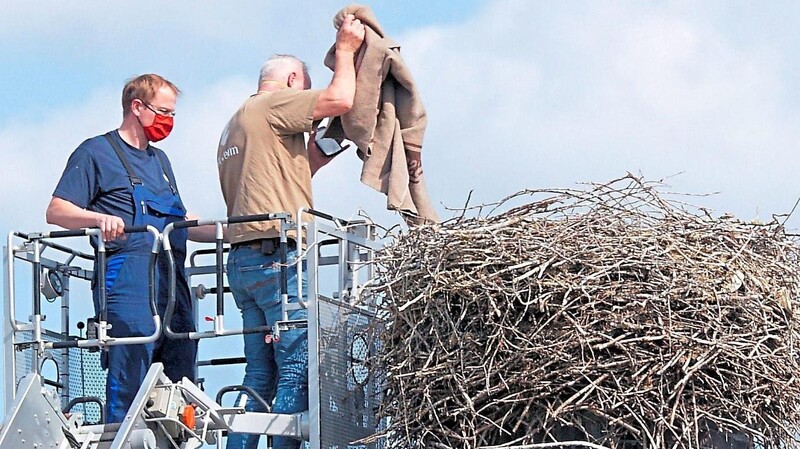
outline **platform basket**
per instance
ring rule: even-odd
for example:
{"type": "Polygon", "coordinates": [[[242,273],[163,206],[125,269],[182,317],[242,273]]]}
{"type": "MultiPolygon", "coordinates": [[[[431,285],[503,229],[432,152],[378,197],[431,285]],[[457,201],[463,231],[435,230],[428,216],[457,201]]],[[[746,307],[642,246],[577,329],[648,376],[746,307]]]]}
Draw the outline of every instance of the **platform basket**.
{"type": "MultiPolygon", "coordinates": [[[[56,389],[61,399],[62,407],[75,398],[91,396],[105,402],[106,371],[101,368],[100,355],[99,351],[92,352],[85,349],[71,348],[65,349],[47,350],[40,367],[42,375],[49,385],[56,389]],[[65,366],[67,371],[63,373],[65,366]]],[[[15,387],[28,374],[33,372],[34,348],[23,344],[17,344],[15,352],[15,387]]],[[[96,403],[76,404],[71,411],[75,413],[84,413],[84,422],[98,422],[100,418],[100,409],[96,403]]],[[[64,341],[64,336],[50,331],[43,330],[43,340],[50,342],[64,341]]],[[[23,342],[32,340],[32,332],[27,331],[17,333],[17,342],[23,342]]]]}

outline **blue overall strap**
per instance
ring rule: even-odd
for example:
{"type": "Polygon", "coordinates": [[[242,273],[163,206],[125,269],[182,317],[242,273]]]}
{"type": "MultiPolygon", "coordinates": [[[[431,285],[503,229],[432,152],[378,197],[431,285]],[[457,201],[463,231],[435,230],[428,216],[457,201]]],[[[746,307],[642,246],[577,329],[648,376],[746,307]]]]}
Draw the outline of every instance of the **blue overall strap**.
{"type": "Polygon", "coordinates": [[[127,158],[124,154],[121,148],[117,142],[111,137],[110,132],[104,135],[104,136],[113,148],[124,167],[127,173],[130,180],[132,186],[139,185],[143,185],[141,178],[135,173],[127,158]]]}
{"type": "MultiPolygon", "coordinates": [[[[124,167],[130,180],[132,186],[139,185],[143,185],[141,178],[136,174],[118,143],[111,137],[110,132],[104,135],[113,148],[124,167]]],[[[171,175],[167,172],[163,154],[154,148],[154,151],[159,159],[159,164],[173,194],[177,194],[177,189],[175,181],[171,175]]]]}
{"type": "Polygon", "coordinates": [[[155,152],[159,160],[161,167],[162,171],[167,179],[171,190],[174,195],[178,194],[177,190],[176,183],[173,177],[166,169],[166,160],[164,154],[159,149],[154,149],[154,153],[155,152]]]}

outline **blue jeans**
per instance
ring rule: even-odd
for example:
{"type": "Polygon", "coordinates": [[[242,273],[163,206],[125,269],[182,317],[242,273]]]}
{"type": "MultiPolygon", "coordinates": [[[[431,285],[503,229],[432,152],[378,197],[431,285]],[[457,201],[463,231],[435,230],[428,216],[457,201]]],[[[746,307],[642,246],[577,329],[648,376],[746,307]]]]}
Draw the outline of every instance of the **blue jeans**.
{"type": "MultiPolygon", "coordinates": [[[[295,329],[281,333],[278,341],[266,343],[264,333],[244,334],[244,348],[246,363],[243,385],[251,388],[269,403],[273,403],[272,412],[292,414],[308,410],[308,342],[306,329],[295,329]]],[[[241,311],[244,329],[267,325],[271,326],[282,319],[281,296],[281,272],[279,251],[271,255],[264,255],[258,250],[247,247],[238,247],[229,253],[227,267],[229,284],[237,305],[241,311]]],[[[230,433],[227,439],[227,449],[256,449],[260,435],[230,433]]],[[[289,302],[297,302],[297,270],[294,264],[287,267],[289,302]]],[[[298,439],[275,436],[273,440],[273,449],[297,449],[302,444],[298,439]]],[[[290,312],[289,319],[307,319],[307,313],[304,309],[290,312]]],[[[249,400],[245,408],[249,411],[264,411],[256,400],[249,400]]],[[[290,251],[286,259],[291,263],[297,258],[297,251],[290,251]]],[[[305,265],[302,277],[303,292],[307,292],[305,265]]]]}

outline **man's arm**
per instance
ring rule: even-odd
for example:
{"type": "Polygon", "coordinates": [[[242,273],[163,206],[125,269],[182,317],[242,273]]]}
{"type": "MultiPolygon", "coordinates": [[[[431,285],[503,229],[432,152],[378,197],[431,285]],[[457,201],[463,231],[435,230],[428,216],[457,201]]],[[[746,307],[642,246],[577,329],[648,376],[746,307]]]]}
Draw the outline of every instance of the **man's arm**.
{"type": "Polygon", "coordinates": [[[53,196],[48,206],[46,212],[46,219],[47,223],[57,225],[69,229],[92,228],[98,228],[102,231],[103,241],[112,241],[123,235],[125,226],[124,222],[120,217],[91,211],[82,208],[66,200],[53,196]]]}
{"type": "Polygon", "coordinates": [[[353,105],[356,83],[355,78],[354,55],[359,49],[364,40],[365,34],[365,26],[350,13],[345,18],[337,33],[335,45],[335,58],[334,73],[331,81],[327,88],[321,91],[313,111],[313,119],[317,120],[327,117],[335,117],[349,112],[353,105]]]}
{"type": "MultiPolygon", "coordinates": [[[[207,243],[216,241],[216,225],[205,225],[188,228],[188,239],[197,242],[203,242],[207,243]]],[[[186,220],[195,220],[200,218],[193,213],[187,212],[186,220]]],[[[223,226],[223,241],[227,242],[227,226],[223,226]]]]}

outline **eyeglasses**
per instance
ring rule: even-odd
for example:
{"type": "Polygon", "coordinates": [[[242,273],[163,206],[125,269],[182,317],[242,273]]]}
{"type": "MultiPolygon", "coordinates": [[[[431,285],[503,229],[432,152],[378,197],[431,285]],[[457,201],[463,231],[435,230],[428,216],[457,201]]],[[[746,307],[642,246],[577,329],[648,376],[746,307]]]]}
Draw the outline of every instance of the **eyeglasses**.
{"type": "Polygon", "coordinates": [[[148,109],[158,115],[166,116],[171,117],[175,117],[176,113],[176,111],[158,107],[159,108],[155,108],[149,104],[142,101],[142,104],[148,109]]]}

